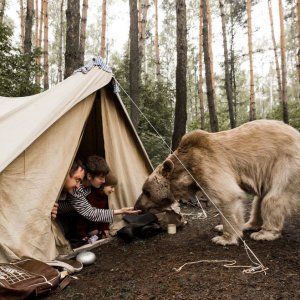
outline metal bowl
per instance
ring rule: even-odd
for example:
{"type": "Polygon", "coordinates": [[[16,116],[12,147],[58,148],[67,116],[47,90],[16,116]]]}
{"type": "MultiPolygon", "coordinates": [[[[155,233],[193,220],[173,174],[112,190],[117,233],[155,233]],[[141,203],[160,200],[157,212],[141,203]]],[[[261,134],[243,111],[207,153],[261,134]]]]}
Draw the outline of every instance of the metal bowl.
{"type": "Polygon", "coordinates": [[[84,265],[88,265],[93,264],[96,260],[96,256],[93,252],[87,251],[83,252],[82,252],[77,255],[76,260],[80,262],[84,265]]]}

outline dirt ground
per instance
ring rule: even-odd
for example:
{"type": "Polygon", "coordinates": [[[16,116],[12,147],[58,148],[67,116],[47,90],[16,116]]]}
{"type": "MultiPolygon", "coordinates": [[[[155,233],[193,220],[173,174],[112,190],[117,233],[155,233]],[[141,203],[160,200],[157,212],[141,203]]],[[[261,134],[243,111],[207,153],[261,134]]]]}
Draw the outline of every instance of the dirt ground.
{"type": "MultiPolygon", "coordinates": [[[[51,295],[47,299],[150,299],[275,299],[300,299],[300,219],[298,214],[286,220],[282,238],[269,242],[260,242],[251,240],[247,232],[244,239],[258,258],[268,269],[265,273],[247,274],[243,273],[243,268],[225,268],[223,263],[205,262],[185,266],[179,273],[174,270],[187,262],[203,260],[236,260],[237,265],[252,265],[243,245],[226,247],[216,246],[211,242],[211,238],[217,234],[213,229],[215,225],[220,224],[220,218],[215,209],[211,206],[206,209],[208,216],[205,220],[196,219],[192,216],[186,216],[188,223],[183,229],[172,235],[165,232],[145,240],[136,240],[128,244],[117,238],[93,250],[97,257],[96,263],[86,267],[77,274],[78,280],[72,280],[71,284],[59,294],[51,295]]],[[[189,206],[183,206],[182,213],[199,213],[200,209],[193,209],[189,206]]]]}

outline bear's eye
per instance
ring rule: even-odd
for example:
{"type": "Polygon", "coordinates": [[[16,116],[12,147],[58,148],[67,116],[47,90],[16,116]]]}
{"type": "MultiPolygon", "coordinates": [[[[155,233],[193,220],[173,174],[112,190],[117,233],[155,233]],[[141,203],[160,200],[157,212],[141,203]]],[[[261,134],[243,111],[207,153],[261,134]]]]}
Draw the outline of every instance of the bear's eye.
{"type": "Polygon", "coordinates": [[[147,190],[143,189],[143,193],[146,197],[150,197],[150,194],[147,190]]]}

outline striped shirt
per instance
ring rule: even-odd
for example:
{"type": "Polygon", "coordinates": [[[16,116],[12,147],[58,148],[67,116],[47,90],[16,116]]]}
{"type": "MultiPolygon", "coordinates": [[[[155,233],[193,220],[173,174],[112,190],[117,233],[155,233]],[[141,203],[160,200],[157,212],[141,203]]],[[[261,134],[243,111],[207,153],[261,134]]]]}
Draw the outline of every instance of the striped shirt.
{"type": "Polygon", "coordinates": [[[69,192],[63,201],[64,195],[61,195],[58,202],[59,203],[58,214],[65,213],[76,210],[74,211],[78,212],[82,216],[87,219],[93,222],[113,223],[113,217],[114,213],[112,209],[99,209],[92,206],[91,205],[86,198],[87,195],[91,193],[91,189],[88,187],[86,188],[81,184],[79,188],[70,193],[69,192]]]}

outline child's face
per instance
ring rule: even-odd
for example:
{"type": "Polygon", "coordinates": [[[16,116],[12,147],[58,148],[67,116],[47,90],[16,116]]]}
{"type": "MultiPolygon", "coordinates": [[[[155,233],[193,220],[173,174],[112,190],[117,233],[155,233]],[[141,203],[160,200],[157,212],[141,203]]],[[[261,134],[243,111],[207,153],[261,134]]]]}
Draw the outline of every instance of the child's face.
{"type": "Polygon", "coordinates": [[[95,177],[91,176],[88,172],[87,177],[87,178],[91,185],[92,186],[95,188],[100,188],[101,186],[105,181],[105,176],[100,175],[98,176],[93,176],[95,177]]]}
{"type": "Polygon", "coordinates": [[[103,192],[108,196],[115,191],[115,186],[107,186],[103,187],[103,192]]]}

